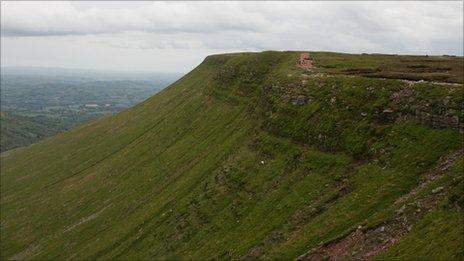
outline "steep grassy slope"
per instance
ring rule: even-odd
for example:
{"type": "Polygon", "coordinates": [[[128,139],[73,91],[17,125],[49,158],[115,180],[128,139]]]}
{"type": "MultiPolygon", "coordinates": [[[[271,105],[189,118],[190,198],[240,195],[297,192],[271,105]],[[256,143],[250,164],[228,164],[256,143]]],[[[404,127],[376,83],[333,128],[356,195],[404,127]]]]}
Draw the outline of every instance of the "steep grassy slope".
{"type": "MultiPolygon", "coordinates": [[[[463,246],[454,239],[463,233],[456,230],[454,237],[446,237],[448,215],[457,224],[462,221],[462,175],[461,152],[462,137],[459,132],[463,100],[462,76],[447,69],[447,79],[458,84],[431,83],[346,75],[346,69],[356,69],[353,61],[364,58],[374,62],[376,57],[320,53],[312,53],[317,69],[309,73],[296,67],[298,52],[265,52],[210,56],[198,67],[165,90],[131,109],[60,134],[30,147],[9,153],[1,157],[1,258],[52,259],[66,258],[81,259],[157,259],[304,258],[321,249],[325,249],[361,227],[366,233],[385,224],[393,224],[400,212],[406,215],[417,212],[414,203],[421,202],[420,214],[432,210],[431,214],[408,216],[414,229],[403,235],[389,225],[390,236],[401,235],[387,251],[378,251],[388,257],[412,255],[407,248],[412,245],[422,247],[424,255],[435,249],[444,258],[460,258],[463,246]],[[440,239],[441,244],[428,244],[420,239],[424,233],[440,239]],[[329,71],[321,66],[334,60],[338,62],[329,69],[342,68],[340,72],[329,71]]],[[[434,57],[451,68],[462,66],[462,58],[434,57]]],[[[408,66],[413,66],[426,58],[414,57],[408,66]]],[[[388,56],[393,65],[404,56],[388,56]]]]}

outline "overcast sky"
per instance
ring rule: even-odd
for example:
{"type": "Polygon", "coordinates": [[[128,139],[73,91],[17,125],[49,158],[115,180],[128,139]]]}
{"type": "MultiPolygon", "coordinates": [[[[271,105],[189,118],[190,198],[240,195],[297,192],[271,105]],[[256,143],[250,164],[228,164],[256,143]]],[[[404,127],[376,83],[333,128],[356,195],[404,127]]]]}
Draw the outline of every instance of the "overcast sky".
{"type": "Polygon", "coordinates": [[[164,72],[187,72],[202,61],[206,55],[227,52],[273,50],[319,50],[357,53],[370,52],[409,54],[448,54],[463,55],[463,2],[241,2],[75,2],[21,2],[1,1],[1,66],[36,66],[123,70],[138,70],[164,72]]]}

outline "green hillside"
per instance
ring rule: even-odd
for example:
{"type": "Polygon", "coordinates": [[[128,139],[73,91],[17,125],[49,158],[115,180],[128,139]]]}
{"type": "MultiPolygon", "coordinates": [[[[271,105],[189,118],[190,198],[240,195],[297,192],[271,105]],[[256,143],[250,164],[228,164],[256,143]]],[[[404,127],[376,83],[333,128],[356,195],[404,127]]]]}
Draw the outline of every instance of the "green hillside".
{"type": "Polygon", "coordinates": [[[0,102],[1,115],[0,119],[1,127],[0,143],[1,145],[0,152],[16,148],[30,145],[45,138],[72,128],[80,124],[111,114],[115,114],[136,104],[150,97],[164,87],[175,81],[174,75],[153,74],[160,79],[156,80],[150,77],[136,74],[123,75],[111,74],[106,76],[97,74],[91,71],[86,74],[76,70],[67,70],[39,69],[15,67],[2,68],[0,80],[1,89],[0,102]],[[72,71],[78,75],[72,76],[72,71]]]}
{"type": "Polygon", "coordinates": [[[330,53],[310,53],[313,70],[297,67],[300,52],[264,52],[215,55],[207,57],[203,63],[169,87],[144,102],[118,114],[89,123],[22,149],[1,156],[1,259],[257,259],[370,258],[409,259],[417,257],[451,260],[464,258],[463,225],[464,190],[462,136],[464,92],[463,87],[463,57],[441,56],[354,55],[330,53]]]}
{"type": "Polygon", "coordinates": [[[47,137],[57,133],[66,129],[67,126],[57,119],[42,117],[31,117],[19,115],[10,112],[2,111],[0,114],[0,151],[3,152],[17,147],[26,146],[47,137]]]}

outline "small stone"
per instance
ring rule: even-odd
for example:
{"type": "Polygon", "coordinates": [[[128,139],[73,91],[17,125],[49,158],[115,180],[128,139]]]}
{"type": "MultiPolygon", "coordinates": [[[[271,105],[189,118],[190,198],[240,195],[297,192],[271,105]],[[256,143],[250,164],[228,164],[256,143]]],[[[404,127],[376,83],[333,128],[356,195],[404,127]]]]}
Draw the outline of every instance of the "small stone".
{"type": "Polygon", "coordinates": [[[398,214],[402,214],[404,211],[406,207],[406,205],[404,205],[399,209],[397,211],[398,214]]]}
{"type": "Polygon", "coordinates": [[[437,193],[441,192],[444,188],[441,186],[439,187],[438,187],[432,190],[432,193],[436,194],[437,193]]]}
{"type": "Polygon", "coordinates": [[[299,95],[295,97],[294,96],[291,100],[291,103],[294,105],[303,105],[307,102],[307,98],[303,95],[299,95]]]}
{"type": "Polygon", "coordinates": [[[451,98],[450,96],[445,96],[447,97],[443,98],[443,105],[446,105],[444,106],[448,105],[449,102],[451,98]]]}

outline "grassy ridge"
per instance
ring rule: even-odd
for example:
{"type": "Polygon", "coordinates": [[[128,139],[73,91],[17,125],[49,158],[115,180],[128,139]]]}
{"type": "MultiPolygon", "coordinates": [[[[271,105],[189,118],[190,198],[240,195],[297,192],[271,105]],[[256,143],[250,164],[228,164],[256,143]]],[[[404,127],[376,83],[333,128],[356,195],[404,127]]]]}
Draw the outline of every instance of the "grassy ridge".
{"type": "MultiPolygon", "coordinates": [[[[265,52],[210,56],[198,67],[168,88],[144,102],[124,112],[85,125],[46,140],[28,148],[2,156],[1,177],[1,258],[74,259],[112,258],[127,259],[295,258],[319,244],[341,237],[361,225],[389,216],[390,204],[419,184],[422,176],[439,161],[440,157],[460,148],[462,137],[456,127],[432,128],[431,122],[417,118],[415,114],[418,110],[440,117],[463,117],[459,107],[463,102],[462,85],[446,85],[430,83],[410,84],[400,80],[354,76],[327,71],[327,65],[337,60],[337,68],[353,68],[359,56],[344,56],[342,60],[338,54],[314,53],[317,71],[309,73],[295,67],[298,52],[265,52]],[[394,111],[395,119],[383,113],[386,108],[394,111]]],[[[449,78],[462,83],[462,76],[448,69],[449,78]]],[[[445,256],[454,257],[457,250],[453,248],[445,256]]],[[[446,247],[452,242],[443,237],[442,246],[446,247]]],[[[451,191],[457,184],[449,183],[445,189],[451,191]]],[[[400,56],[388,59],[406,59],[400,56]]]]}

